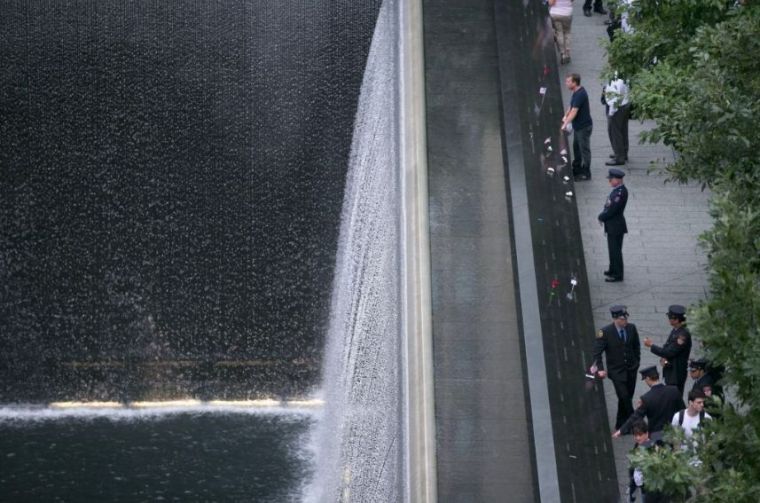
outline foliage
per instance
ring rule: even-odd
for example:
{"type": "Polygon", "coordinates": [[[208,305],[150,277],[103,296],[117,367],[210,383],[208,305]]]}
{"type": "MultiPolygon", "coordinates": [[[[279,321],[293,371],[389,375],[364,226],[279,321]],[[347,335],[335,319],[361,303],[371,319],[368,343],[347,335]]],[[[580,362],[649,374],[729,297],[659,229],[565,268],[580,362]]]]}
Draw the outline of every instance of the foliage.
{"type": "MultiPolygon", "coordinates": [[[[673,179],[679,181],[698,180],[712,186],[726,177],[731,184],[760,183],[760,150],[756,120],[760,109],[760,10],[756,6],[720,11],[715,2],[705,2],[715,8],[697,8],[705,24],[695,27],[693,23],[695,16],[680,15],[689,26],[681,29],[672,26],[679,19],[664,19],[661,28],[657,30],[659,19],[634,18],[635,32],[617,37],[609,48],[610,69],[618,70],[630,80],[637,118],[654,119],[657,125],[642,138],[653,143],[660,141],[675,148],[680,157],[668,170],[673,179]],[[674,42],[674,34],[682,34],[679,45],[674,42]],[[657,64],[649,64],[656,56],[657,64]],[[721,20],[717,12],[724,13],[721,20]]],[[[690,4],[694,2],[639,0],[634,5],[690,4]]],[[[652,10],[641,7],[642,12],[652,10]]]]}
{"type": "Polygon", "coordinates": [[[684,55],[682,49],[683,44],[688,42],[699,28],[717,23],[725,18],[731,4],[722,0],[636,0],[628,4],[620,0],[616,11],[627,10],[629,22],[635,29],[630,33],[619,33],[609,48],[609,60],[613,67],[623,75],[630,78],[643,70],[649,69],[658,61],[671,57],[676,64],[684,55]]]}
{"type": "Polygon", "coordinates": [[[760,409],[760,309],[760,206],[757,202],[751,203],[746,198],[734,197],[733,193],[727,190],[715,193],[711,199],[715,226],[701,237],[709,253],[711,298],[695,310],[693,327],[714,360],[725,364],[727,372],[726,379],[733,384],[732,388],[733,394],[743,406],[760,409]]]}
{"type": "Polygon", "coordinates": [[[638,449],[629,455],[630,463],[643,471],[645,489],[655,491],[669,495],[669,501],[684,501],[725,503],[760,502],[760,488],[758,476],[760,472],[760,457],[756,455],[760,448],[760,416],[757,411],[738,412],[733,406],[725,406],[720,421],[706,420],[703,427],[695,431],[693,437],[687,441],[681,429],[668,430],[665,436],[666,446],[656,449],[638,449]]]}
{"type": "Polygon", "coordinates": [[[740,4],[715,0],[634,0],[628,11],[634,31],[617,37],[609,46],[609,72],[616,71],[630,80],[637,118],[654,120],[654,126],[641,137],[646,142],[662,142],[674,148],[678,159],[663,167],[673,182],[700,182],[712,190],[711,211],[715,225],[700,238],[709,258],[710,297],[689,314],[693,333],[702,342],[709,359],[726,367],[724,383],[729,386],[730,401],[719,421],[713,421],[704,435],[697,435],[694,452],[663,450],[637,453],[634,460],[642,466],[648,483],[674,496],[674,500],[729,502],[760,501],[760,387],[760,173],[760,9],[757,0],[740,4]],[[702,464],[689,464],[688,460],[698,455],[702,464]]]}
{"type": "MultiPolygon", "coordinates": [[[[696,478],[698,469],[690,461],[694,454],[693,447],[685,449],[672,449],[668,446],[645,449],[636,449],[629,456],[630,463],[644,472],[644,487],[646,491],[654,491],[669,495],[673,498],[685,498],[689,493],[691,487],[690,482],[696,478]]],[[[683,440],[683,431],[668,436],[667,441],[679,446],[683,440]]]]}

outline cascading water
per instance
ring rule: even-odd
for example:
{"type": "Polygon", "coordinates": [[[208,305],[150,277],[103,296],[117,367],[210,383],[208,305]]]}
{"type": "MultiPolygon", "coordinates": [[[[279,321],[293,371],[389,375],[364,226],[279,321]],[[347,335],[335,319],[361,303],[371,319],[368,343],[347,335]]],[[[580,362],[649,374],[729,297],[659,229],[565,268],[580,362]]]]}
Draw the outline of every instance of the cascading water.
{"type": "Polygon", "coordinates": [[[298,0],[154,1],[103,0],[70,3],[31,0],[0,3],[0,107],[3,125],[0,136],[0,403],[82,400],[173,400],[189,397],[239,399],[305,396],[319,380],[331,291],[339,221],[357,101],[380,0],[338,0],[303,2],[298,0]]]}
{"type": "MultiPolygon", "coordinates": [[[[301,486],[311,468],[303,452],[315,411],[286,404],[266,410],[212,405],[218,399],[232,402],[266,398],[301,398],[313,388],[319,371],[329,300],[339,213],[356,101],[380,0],[314,2],[251,0],[170,2],[106,0],[63,5],[45,1],[5,2],[0,10],[0,102],[6,127],[0,133],[0,404],[0,500],[5,501],[293,501],[301,496],[301,486]],[[175,409],[139,410],[135,401],[182,400],[203,402],[175,409]],[[114,402],[113,407],[55,409],[46,403],[92,401],[114,402]]],[[[390,474],[397,449],[393,435],[386,435],[394,449],[382,448],[390,474]]],[[[361,393],[375,393],[371,379],[356,375],[361,393]]],[[[370,481],[376,487],[393,486],[394,476],[370,481]]],[[[395,392],[381,405],[395,415],[395,392]]],[[[355,483],[369,479],[354,468],[355,483]]],[[[345,449],[377,445],[361,441],[345,449]]],[[[363,352],[362,360],[386,357],[363,352]]]]}
{"type": "Polygon", "coordinates": [[[399,219],[396,79],[397,75],[395,1],[385,1],[381,8],[370,50],[358,105],[342,217],[331,310],[331,317],[323,370],[323,393],[326,406],[314,432],[316,452],[314,482],[306,489],[305,500],[319,502],[343,501],[386,502],[401,500],[401,461],[399,352],[400,342],[399,306],[399,219]]]}

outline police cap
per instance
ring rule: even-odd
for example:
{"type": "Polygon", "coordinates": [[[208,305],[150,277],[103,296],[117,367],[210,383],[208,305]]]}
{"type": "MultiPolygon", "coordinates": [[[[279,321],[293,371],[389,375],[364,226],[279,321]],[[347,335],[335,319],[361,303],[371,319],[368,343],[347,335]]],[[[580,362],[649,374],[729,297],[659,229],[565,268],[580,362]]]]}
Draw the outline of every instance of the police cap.
{"type": "Polygon", "coordinates": [[[643,380],[647,378],[655,379],[659,379],[659,374],[656,366],[652,365],[654,366],[647,367],[639,371],[641,375],[643,380]]]}
{"type": "Polygon", "coordinates": [[[702,370],[706,369],[707,365],[707,361],[703,358],[699,358],[701,359],[691,360],[689,364],[689,369],[692,370],[702,370]]]}
{"type": "Polygon", "coordinates": [[[624,178],[625,174],[622,170],[616,168],[612,168],[608,170],[608,174],[607,179],[615,178],[619,178],[620,179],[624,178]]]}
{"type": "Polygon", "coordinates": [[[685,306],[679,305],[670,305],[667,314],[668,318],[678,318],[682,319],[685,318],[686,310],[685,306]]]}
{"type": "Polygon", "coordinates": [[[614,305],[610,307],[610,309],[611,315],[613,319],[618,318],[622,316],[628,316],[627,310],[626,306],[620,305],[614,305]]]}

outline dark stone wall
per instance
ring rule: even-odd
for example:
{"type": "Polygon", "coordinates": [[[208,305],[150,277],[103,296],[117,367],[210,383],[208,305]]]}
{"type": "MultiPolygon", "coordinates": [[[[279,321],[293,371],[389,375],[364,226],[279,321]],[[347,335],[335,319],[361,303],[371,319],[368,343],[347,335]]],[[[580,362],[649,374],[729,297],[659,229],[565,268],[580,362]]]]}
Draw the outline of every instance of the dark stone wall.
{"type": "Polygon", "coordinates": [[[317,378],[328,311],[345,175],[357,98],[380,0],[319,2],[275,1],[33,1],[3,2],[0,11],[0,317],[0,401],[165,396],[248,396],[301,393],[317,378]]]}
{"type": "MultiPolygon", "coordinates": [[[[590,363],[595,333],[578,215],[570,165],[571,138],[560,131],[564,108],[560,86],[565,80],[558,65],[547,5],[539,0],[524,1],[495,1],[501,75],[505,145],[519,147],[525,173],[539,307],[560,494],[562,502],[619,501],[619,494],[602,382],[586,380],[585,373],[590,363]]],[[[507,162],[514,162],[507,149],[507,162]]]]}

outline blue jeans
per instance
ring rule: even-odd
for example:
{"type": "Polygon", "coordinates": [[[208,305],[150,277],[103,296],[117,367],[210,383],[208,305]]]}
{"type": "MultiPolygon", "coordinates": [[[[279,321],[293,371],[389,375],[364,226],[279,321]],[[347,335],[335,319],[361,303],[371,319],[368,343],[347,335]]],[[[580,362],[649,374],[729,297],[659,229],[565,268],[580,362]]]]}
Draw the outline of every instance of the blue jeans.
{"type": "Polygon", "coordinates": [[[590,137],[592,132],[593,126],[592,125],[573,131],[573,173],[576,175],[584,175],[591,176],[590,167],[591,160],[590,137]]]}

